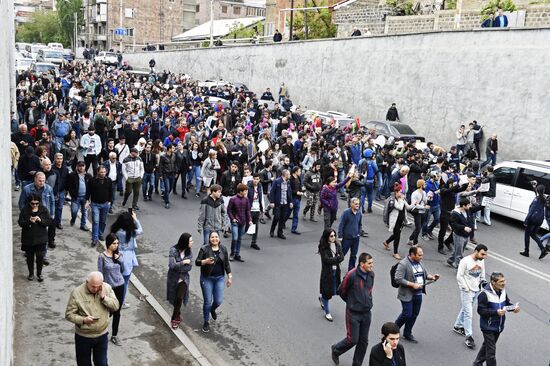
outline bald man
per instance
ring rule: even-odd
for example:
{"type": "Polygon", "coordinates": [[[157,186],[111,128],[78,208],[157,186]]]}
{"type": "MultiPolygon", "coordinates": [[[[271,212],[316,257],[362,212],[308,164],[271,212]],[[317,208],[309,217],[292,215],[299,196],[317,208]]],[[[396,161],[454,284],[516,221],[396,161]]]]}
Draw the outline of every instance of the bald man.
{"type": "Polygon", "coordinates": [[[101,272],[91,272],[87,277],[86,281],[71,292],[66,309],[65,318],[70,322],[75,324],[75,342],[76,360],[78,366],[85,366],[92,365],[91,361],[93,356],[93,364],[96,366],[107,366],[108,333],[109,319],[110,312],[115,312],[119,308],[119,303],[110,285],[104,282],[103,276],[101,272]]]}

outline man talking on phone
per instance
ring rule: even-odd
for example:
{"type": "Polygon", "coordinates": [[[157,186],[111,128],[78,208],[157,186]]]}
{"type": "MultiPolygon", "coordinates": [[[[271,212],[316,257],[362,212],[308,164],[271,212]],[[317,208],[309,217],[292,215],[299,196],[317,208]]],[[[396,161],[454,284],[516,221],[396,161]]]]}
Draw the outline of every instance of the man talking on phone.
{"type": "Polygon", "coordinates": [[[75,324],[75,340],[76,360],[78,366],[87,366],[92,364],[91,362],[92,356],[94,366],[108,366],[107,356],[108,339],[109,313],[118,310],[119,303],[110,285],[104,282],[102,272],[92,272],[88,275],[85,283],[80,285],[71,292],[66,309],[65,318],[69,321],[75,324]]]}
{"type": "Polygon", "coordinates": [[[387,322],[383,324],[381,331],[382,335],[382,341],[378,344],[372,347],[369,360],[369,366],[406,366],[405,351],[403,346],[399,344],[400,336],[400,327],[396,324],[391,322],[387,322]]]}

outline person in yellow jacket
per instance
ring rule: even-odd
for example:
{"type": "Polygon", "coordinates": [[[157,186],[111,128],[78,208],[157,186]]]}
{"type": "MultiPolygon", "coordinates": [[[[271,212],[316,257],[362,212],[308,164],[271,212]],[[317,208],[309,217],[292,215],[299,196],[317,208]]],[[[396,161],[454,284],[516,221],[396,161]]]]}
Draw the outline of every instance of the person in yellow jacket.
{"type": "Polygon", "coordinates": [[[119,307],[119,303],[110,285],[103,281],[103,276],[101,272],[91,272],[87,277],[86,282],[73,290],[69,298],[65,314],[65,318],[69,321],[75,324],[75,340],[76,360],[78,366],[87,365],[91,365],[91,359],[93,354],[93,362],[95,366],[108,366],[107,356],[109,316],[110,312],[115,312],[119,307]]]}

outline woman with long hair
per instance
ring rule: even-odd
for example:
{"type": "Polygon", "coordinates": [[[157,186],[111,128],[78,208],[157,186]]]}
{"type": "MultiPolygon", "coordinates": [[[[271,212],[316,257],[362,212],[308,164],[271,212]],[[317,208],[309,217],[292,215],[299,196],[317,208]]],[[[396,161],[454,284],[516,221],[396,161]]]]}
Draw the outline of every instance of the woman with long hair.
{"type": "Polygon", "coordinates": [[[187,191],[189,191],[193,177],[195,178],[195,187],[196,197],[200,197],[201,179],[202,153],[199,148],[199,144],[195,142],[191,146],[188,154],[191,168],[187,176],[187,191]]]}
{"type": "Polygon", "coordinates": [[[324,228],[326,229],[331,228],[337,216],[338,206],[337,192],[341,188],[350,180],[353,173],[351,168],[347,176],[342,182],[338,183],[335,176],[329,176],[326,180],[326,182],[322,189],[320,193],[320,200],[324,213],[324,228]]]}
{"type": "Polygon", "coordinates": [[[119,250],[122,254],[123,270],[122,274],[124,279],[124,289],[121,304],[124,304],[125,297],[127,292],[129,280],[131,276],[133,268],[139,265],[138,264],[136,253],[137,245],[136,237],[143,234],[143,230],[134,210],[132,214],[128,212],[122,212],[111,226],[111,232],[115,234],[119,241],[119,250]]]}
{"type": "Polygon", "coordinates": [[[406,202],[404,195],[401,191],[402,187],[399,183],[395,183],[393,189],[394,193],[392,198],[389,198],[393,200],[393,209],[390,213],[389,218],[389,231],[392,233],[389,238],[384,241],[383,245],[386,250],[390,250],[390,244],[393,240],[394,246],[394,251],[393,256],[397,261],[402,259],[398,252],[400,240],[401,232],[404,225],[406,212],[412,207],[406,202]]]}
{"type": "Polygon", "coordinates": [[[171,319],[171,327],[176,330],[181,322],[181,305],[187,305],[189,296],[189,285],[190,279],[189,272],[192,268],[192,253],[191,249],[193,244],[193,240],[191,234],[187,233],[182,233],[176,245],[171,247],[169,253],[169,268],[167,278],[167,299],[174,307],[171,319]]]}
{"type": "Polygon", "coordinates": [[[319,300],[321,307],[325,313],[325,318],[329,321],[333,321],[329,306],[329,301],[336,293],[336,291],[341,281],[341,276],[340,263],[344,260],[344,256],[341,245],[337,240],[337,235],[335,229],[329,228],[324,230],[319,243],[318,252],[321,258],[321,262],[320,291],[319,300]]]}
{"type": "Polygon", "coordinates": [[[117,237],[114,233],[111,233],[106,236],[105,243],[106,247],[105,251],[99,254],[98,259],[98,271],[102,273],[104,278],[104,281],[111,286],[116,297],[119,302],[119,307],[112,315],[113,319],[112,324],[111,342],[118,346],[122,345],[118,337],[118,333],[120,321],[120,311],[122,306],[125,281],[122,274],[124,271],[124,266],[123,257],[119,250],[119,241],[117,237]]]}
{"type": "Polygon", "coordinates": [[[210,331],[209,324],[210,315],[214,321],[217,319],[216,309],[222,304],[224,293],[224,284],[230,287],[232,283],[232,276],[228,253],[226,247],[220,244],[220,237],[217,231],[212,231],[208,236],[209,243],[201,248],[195,262],[196,265],[201,267],[201,274],[200,281],[203,297],[203,313],[204,323],[201,331],[207,333],[210,331]],[[228,277],[225,282],[225,273],[228,277]]]}
{"type": "Polygon", "coordinates": [[[415,227],[409,238],[408,245],[418,245],[418,237],[421,231],[422,227],[422,218],[429,207],[427,203],[428,198],[425,189],[426,184],[424,179],[418,179],[416,185],[417,189],[411,194],[411,203],[413,207],[411,212],[413,216],[414,222],[415,227]]]}
{"type": "Polygon", "coordinates": [[[22,228],[21,243],[21,248],[26,254],[26,259],[28,270],[28,281],[34,280],[34,265],[36,256],[36,271],[38,282],[43,282],[42,270],[44,262],[44,257],[46,253],[48,240],[48,226],[53,222],[47,208],[42,205],[41,197],[37,194],[33,192],[28,198],[26,206],[21,210],[18,221],[19,226],[22,228]]]}
{"type": "Polygon", "coordinates": [[[537,244],[541,252],[539,259],[543,259],[548,254],[548,250],[543,245],[537,233],[544,220],[544,212],[546,200],[545,195],[545,186],[542,184],[538,184],[535,189],[536,196],[530,205],[528,213],[524,221],[525,230],[524,239],[524,251],[519,253],[525,257],[529,257],[529,252],[530,238],[532,238],[537,244]]]}

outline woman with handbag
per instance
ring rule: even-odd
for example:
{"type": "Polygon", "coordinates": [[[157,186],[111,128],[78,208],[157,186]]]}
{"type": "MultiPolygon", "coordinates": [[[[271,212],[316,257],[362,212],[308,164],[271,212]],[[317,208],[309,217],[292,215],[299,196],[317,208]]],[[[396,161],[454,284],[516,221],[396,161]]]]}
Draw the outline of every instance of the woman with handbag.
{"type": "Polygon", "coordinates": [[[171,319],[171,328],[176,330],[181,322],[181,305],[187,305],[189,294],[189,285],[190,279],[189,272],[192,268],[192,254],[191,250],[193,243],[192,235],[188,233],[182,233],[176,245],[171,247],[169,253],[169,268],[167,278],[167,299],[174,307],[171,319]]]}
{"type": "Polygon", "coordinates": [[[418,237],[422,229],[422,218],[429,207],[427,204],[428,197],[425,191],[425,180],[419,178],[416,184],[417,188],[411,195],[411,202],[413,207],[411,211],[414,219],[414,223],[415,227],[409,238],[408,245],[412,246],[418,244],[418,237]]]}
{"type": "Polygon", "coordinates": [[[321,262],[320,291],[319,300],[321,307],[325,314],[325,318],[332,323],[333,320],[329,306],[329,301],[336,293],[341,281],[341,276],[340,263],[344,260],[344,256],[341,245],[337,240],[337,235],[334,229],[329,228],[324,230],[319,243],[318,252],[321,258],[321,262]]]}
{"type": "Polygon", "coordinates": [[[125,282],[122,274],[124,271],[124,263],[122,255],[119,251],[119,241],[117,237],[114,233],[111,233],[106,236],[106,250],[98,255],[98,271],[102,273],[104,278],[104,281],[111,286],[115,295],[119,302],[119,306],[117,310],[111,314],[113,318],[112,325],[111,342],[118,346],[122,345],[118,337],[118,332],[120,320],[120,312],[123,302],[124,286],[125,282]]]}
{"type": "Polygon", "coordinates": [[[383,245],[386,250],[390,250],[390,244],[393,240],[394,251],[393,256],[397,261],[402,259],[398,252],[401,233],[404,224],[406,213],[411,207],[406,201],[404,195],[401,191],[401,185],[395,182],[394,187],[394,197],[390,198],[394,200],[393,209],[390,213],[389,218],[389,231],[393,233],[387,240],[383,242],[383,245]]]}
{"type": "Polygon", "coordinates": [[[212,231],[209,235],[208,239],[209,243],[203,246],[200,250],[195,262],[196,265],[201,267],[201,272],[200,281],[203,297],[203,311],[204,323],[201,331],[207,333],[210,331],[209,324],[210,315],[214,321],[217,319],[216,309],[222,304],[224,293],[224,284],[230,287],[232,283],[232,276],[228,253],[226,247],[220,244],[220,237],[217,231],[212,231]],[[227,274],[227,281],[225,281],[225,274],[227,274]]]}

